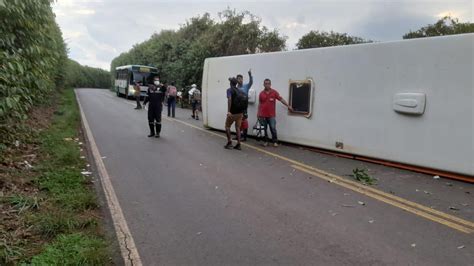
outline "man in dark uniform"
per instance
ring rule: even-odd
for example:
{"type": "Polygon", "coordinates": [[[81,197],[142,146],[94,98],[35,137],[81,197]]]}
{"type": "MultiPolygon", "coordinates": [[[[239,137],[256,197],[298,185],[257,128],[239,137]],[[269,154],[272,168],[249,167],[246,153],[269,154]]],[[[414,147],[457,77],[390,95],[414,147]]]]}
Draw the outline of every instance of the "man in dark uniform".
{"type": "Polygon", "coordinates": [[[148,114],[148,119],[150,131],[149,137],[153,137],[159,138],[161,130],[161,119],[162,107],[165,96],[166,90],[160,83],[159,78],[155,77],[153,81],[149,86],[147,92],[147,96],[144,101],[143,105],[145,106],[149,101],[148,114]],[[154,131],[156,127],[156,132],[154,131]]]}

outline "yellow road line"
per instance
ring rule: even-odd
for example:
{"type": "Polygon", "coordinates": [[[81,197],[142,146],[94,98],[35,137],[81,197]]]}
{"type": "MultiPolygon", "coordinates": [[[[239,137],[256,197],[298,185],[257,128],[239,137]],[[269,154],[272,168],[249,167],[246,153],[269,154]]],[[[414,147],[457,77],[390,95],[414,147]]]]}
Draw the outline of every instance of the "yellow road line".
{"type": "MultiPolygon", "coordinates": [[[[415,214],[450,227],[465,233],[470,233],[474,232],[474,223],[460,218],[425,206],[402,198],[358,183],[314,167],[275,153],[269,151],[250,144],[242,143],[242,146],[244,146],[274,157],[291,163],[294,168],[303,171],[308,171],[314,175],[345,187],[365,195],[370,194],[370,197],[377,199],[415,214]]],[[[222,135],[176,119],[164,118],[169,121],[174,121],[205,132],[209,134],[225,139],[226,137],[222,135]]]]}
{"type": "Polygon", "coordinates": [[[412,207],[418,208],[427,212],[444,218],[450,220],[454,221],[474,229],[474,223],[460,218],[437,210],[430,208],[425,206],[402,198],[376,189],[344,178],[324,171],[310,166],[303,166],[306,168],[314,171],[320,174],[337,179],[349,184],[357,187],[361,189],[369,191],[380,195],[385,197],[405,204],[412,207]]]}
{"type": "Polygon", "coordinates": [[[445,219],[440,218],[431,214],[425,212],[411,207],[387,198],[381,196],[366,190],[361,190],[360,188],[353,186],[338,179],[332,179],[326,176],[322,175],[318,173],[296,165],[291,166],[301,171],[318,177],[329,181],[332,183],[336,184],[364,195],[378,200],[388,204],[399,208],[417,215],[430,220],[444,225],[465,233],[469,234],[473,232],[472,230],[468,228],[445,219]]]}
{"type": "MultiPolygon", "coordinates": [[[[411,201],[402,198],[358,183],[314,167],[289,158],[269,151],[255,146],[250,144],[242,143],[243,146],[253,149],[268,155],[288,162],[294,165],[308,169],[317,173],[320,175],[326,176],[354,186],[362,190],[371,192],[392,200],[397,201],[404,204],[414,208],[417,208],[426,212],[432,216],[439,216],[447,220],[450,220],[466,226],[471,228],[468,229],[469,233],[473,232],[474,227],[474,223],[458,217],[445,213],[411,201]]],[[[165,120],[178,122],[188,126],[208,133],[209,134],[225,139],[226,137],[222,135],[202,128],[180,120],[167,118],[165,116],[165,120]]]]}

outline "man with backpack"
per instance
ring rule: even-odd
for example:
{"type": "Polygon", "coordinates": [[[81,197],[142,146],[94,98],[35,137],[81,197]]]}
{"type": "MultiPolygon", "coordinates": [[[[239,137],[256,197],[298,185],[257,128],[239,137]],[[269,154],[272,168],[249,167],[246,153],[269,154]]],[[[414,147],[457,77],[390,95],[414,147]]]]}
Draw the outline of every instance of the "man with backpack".
{"type": "Polygon", "coordinates": [[[271,80],[267,78],[264,81],[264,90],[260,92],[259,97],[258,118],[260,123],[264,126],[265,140],[263,146],[268,146],[268,140],[267,127],[269,124],[272,137],[273,147],[278,147],[278,143],[276,127],[276,118],[275,120],[276,112],[276,100],[280,101],[283,104],[289,109],[287,110],[293,111],[292,107],[279,95],[278,91],[274,90],[271,86],[271,80]]]}
{"type": "Polygon", "coordinates": [[[199,111],[201,103],[201,91],[198,89],[196,84],[192,84],[192,88],[189,92],[191,98],[192,112],[192,118],[199,120],[199,111]]]}
{"type": "Polygon", "coordinates": [[[168,112],[168,117],[170,117],[170,114],[174,119],[175,115],[176,100],[177,94],[177,89],[175,86],[175,82],[173,81],[170,86],[167,87],[167,89],[166,94],[168,98],[167,102],[168,104],[167,108],[168,112]]]}
{"type": "Polygon", "coordinates": [[[230,88],[227,89],[227,102],[228,110],[225,125],[227,140],[227,144],[223,147],[227,149],[232,149],[231,133],[230,128],[235,121],[235,129],[237,137],[237,144],[233,148],[241,151],[240,129],[243,115],[243,113],[247,108],[248,102],[248,98],[246,93],[236,87],[238,83],[237,78],[231,77],[233,78],[229,78],[230,84],[230,88]]]}

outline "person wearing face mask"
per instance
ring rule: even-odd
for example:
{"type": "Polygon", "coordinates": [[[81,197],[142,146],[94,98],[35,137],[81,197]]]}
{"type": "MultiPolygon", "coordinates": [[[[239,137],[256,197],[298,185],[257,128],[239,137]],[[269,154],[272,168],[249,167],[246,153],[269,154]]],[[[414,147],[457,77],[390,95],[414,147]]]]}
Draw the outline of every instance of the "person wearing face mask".
{"type": "Polygon", "coordinates": [[[159,138],[161,130],[161,116],[163,103],[165,96],[166,92],[166,88],[161,85],[158,77],[155,77],[152,84],[149,85],[147,92],[147,96],[144,101],[143,105],[145,106],[149,101],[148,114],[148,120],[150,131],[149,137],[154,137],[159,138]]]}

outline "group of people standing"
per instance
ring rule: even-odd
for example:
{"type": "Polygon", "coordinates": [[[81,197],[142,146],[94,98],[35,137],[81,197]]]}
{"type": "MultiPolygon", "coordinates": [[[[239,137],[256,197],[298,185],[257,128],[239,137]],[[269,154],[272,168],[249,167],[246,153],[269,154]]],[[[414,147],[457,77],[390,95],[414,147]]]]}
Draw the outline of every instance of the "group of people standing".
{"type": "MultiPolygon", "coordinates": [[[[227,115],[225,123],[227,142],[224,148],[241,150],[241,141],[245,141],[247,137],[248,125],[248,115],[247,111],[248,105],[248,93],[253,84],[253,78],[251,70],[248,70],[249,82],[244,84],[243,75],[239,74],[235,77],[229,78],[230,86],[226,91],[227,99],[227,115]],[[236,136],[237,144],[233,147],[230,128],[235,123],[236,136]]],[[[149,137],[154,137],[159,138],[161,131],[161,115],[164,101],[167,97],[168,117],[175,117],[175,109],[178,92],[173,81],[169,86],[160,83],[159,77],[157,76],[150,80],[143,106],[146,106],[149,102],[148,113],[148,121],[150,132],[149,137]]],[[[258,100],[258,111],[257,115],[258,121],[264,128],[264,147],[269,145],[267,130],[269,126],[272,137],[273,146],[278,147],[278,142],[276,124],[276,101],[278,100],[288,108],[288,110],[293,111],[292,107],[284,100],[276,90],[271,87],[271,80],[266,78],[263,83],[264,89],[260,92],[258,100]]],[[[194,83],[188,93],[192,107],[192,118],[198,120],[201,101],[201,92],[194,83]]],[[[137,103],[136,109],[141,109],[140,98],[140,82],[135,83],[135,96],[137,103]]]]}
{"type": "MultiPolygon", "coordinates": [[[[148,90],[143,103],[144,108],[148,102],[149,103],[148,112],[148,120],[150,132],[149,137],[154,137],[159,138],[161,131],[161,115],[164,101],[167,100],[168,117],[175,117],[175,111],[177,99],[179,93],[174,82],[171,82],[169,86],[165,84],[160,83],[159,77],[155,76],[153,80],[149,80],[148,90]]],[[[193,84],[189,92],[193,113],[192,117],[197,120],[199,120],[199,114],[201,98],[201,94],[195,83],[193,84]]],[[[137,81],[134,86],[134,94],[137,105],[135,109],[143,109],[140,101],[141,93],[141,82],[137,81]]]]}
{"type": "MultiPolygon", "coordinates": [[[[248,71],[249,78],[249,82],[245,84],[243,82],[243,76],[240,74],[235,77],[229,78],[230,86],[227,90],[227,115],[225,123],[227,142],[224,148],[241,150],[241,138],[246,141],[248,126],[248,115],[247,111],[248,103],[248,93],[253,83],[253,78],[251,70],[248,71]],[[237,144],[233,147],[230,128],[235,123],[236,136],[237,144]]],[[[259,97],[258,113],[257,114],[258,121],[264,128],[264,146],[268,146],[268,137],[267,128],[270,127],[270,131],[272,135],[272,140],[273,146],[277,147],[278,143],[276,125],[276,101],[278,100],[288,108],[288,110],[293,111],[292,107],[282,98],[276,90],[271,87],[271,80],[267,78],[263,82],[264,90],[260,92],[259,97]]]]}

